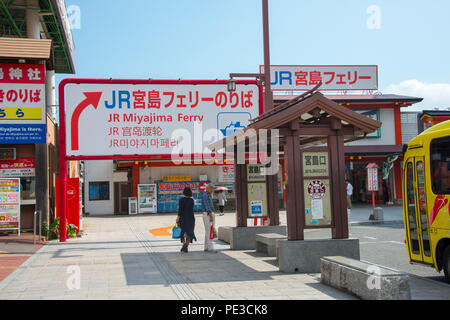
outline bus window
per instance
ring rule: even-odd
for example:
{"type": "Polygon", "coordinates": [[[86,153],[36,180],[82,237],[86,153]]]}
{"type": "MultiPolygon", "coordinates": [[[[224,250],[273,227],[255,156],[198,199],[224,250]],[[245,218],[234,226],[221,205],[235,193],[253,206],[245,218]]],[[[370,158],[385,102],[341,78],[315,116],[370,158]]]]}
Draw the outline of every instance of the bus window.
{"type": "Polygon", "coordinates": [[[430,242],[428,230],[428,223],[426,207],[426,196],[424,176],[424,166],[422,161],[418,161],[416,164],[417,180],[418,202],[419,207],[420,217],[422,236],[422,243],[423,251],[425,256],[430,257],[431,255],[430,246],[430,242]]]}
{"type": "Polygon", "coordinates": [[[446,137],[444,138],[436,139],[431,142],[431,159],[432,189],[434,194],[450,194],[450,137],[446,137]]]}
{"type": "Polygon", "coordinates": [[[407,179],[406,183],[407,193],[407,202],[408,218],[410,234],[410,246],[413,254],[420,254],[418,231],[416,217],[415,191],[414,188],[414,175],[413,164],[410,162],[408,162],[407,167],[407,179]]]}

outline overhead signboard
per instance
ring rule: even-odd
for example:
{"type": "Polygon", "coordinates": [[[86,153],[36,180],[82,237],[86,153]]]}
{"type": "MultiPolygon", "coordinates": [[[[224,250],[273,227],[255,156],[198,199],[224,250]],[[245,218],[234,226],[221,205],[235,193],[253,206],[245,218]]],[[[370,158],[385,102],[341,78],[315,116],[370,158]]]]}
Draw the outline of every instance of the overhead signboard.
{"type": "Polygon", "coordinates": [[[66,153],[68,157],[99,157],[137,155],[170,155],[173,148],[180,148],[183,139],[189,139],[191,148],[182,153],[202,153],[209,144],[246,127],[262,110],[261,100],[262,91],[255,81],[237,81],[236,92],[227,92],[227,80],[184,80],[125,80],[65,79],[60,86],[61,107],[66,136],[66,153]],[[187,133],[181,137],[172,134],[180,129],[187,133]],[[198,141],[203,141],[199,148],[198,141]]]}
{"type": "MultiPolygon", "coordinates": [[[[274,65],[270,66],[271,88],[275,91],[307,91],[311,89],[321,82],[322,84],[318,91],[336,91],[359,90],[378,90],[378,66],[374,65],[274,65]]],[[[264,73],[264,66],[260,66],[261,73],[264,73]]]]}
{"type": "Polygon", "coordinates": [[[23,144],[46,143],[46,115],[45,92],[45,67],[41,64],[0,64],[0,144],[23,144]]]}

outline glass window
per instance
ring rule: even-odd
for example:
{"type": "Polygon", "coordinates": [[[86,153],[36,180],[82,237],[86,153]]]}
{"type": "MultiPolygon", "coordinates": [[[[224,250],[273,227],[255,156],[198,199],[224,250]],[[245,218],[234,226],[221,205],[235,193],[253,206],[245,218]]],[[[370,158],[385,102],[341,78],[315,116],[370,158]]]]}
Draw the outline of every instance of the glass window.
{"type": "Polygon", "coordinates": [[[424,178],[424,165],[422,161],[419,161],[416,163],[417,177],[418,205],[419,205],[420,217],[421,222],[422,238],[422,243],[424,254],[425,256],[429,257],[431,256],[429,236],[428,229],[428,224],[426,204],[426,192],[424,178]]]}
{"type": "Polygon", "coordinates": [[[109,188],[109,182],[89,182],[89,199],[90,201],[103,200],[108,200],[110,199],[109,195],[110,193],[109,188]]]}
{"type": "Polygon", "coordinates": [[[21,187],[21,199],[24,200],[31,200],[36,198],[35,189],[35,178],[33,177],[25,177],[27,178],[22,178],[20,179],[21,187]]]}
{"type": "Polygon", "coordinates": [[[407,179],[406,184],[407,198],[407,206],[408,216],[410,244],[411,249],[414,254],[420,254],[418,231],[416,217],[415,191],[414,190],[414,175],[413,164],[410,162],[408,162],[407,167],[407,179]]]}
{"type": "Polygon", "coordinates": [[[436,139],[431,142],[431,159],[432,189],[435,194],[450,194],[450,137],[446,137],[444,138],[436,139]]]}

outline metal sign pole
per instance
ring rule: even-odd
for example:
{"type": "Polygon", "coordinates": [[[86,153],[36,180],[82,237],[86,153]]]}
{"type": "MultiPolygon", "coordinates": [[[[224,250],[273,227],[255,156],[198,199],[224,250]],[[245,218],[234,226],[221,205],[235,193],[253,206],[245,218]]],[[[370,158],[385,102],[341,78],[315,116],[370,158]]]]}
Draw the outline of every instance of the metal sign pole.
{"type": "Polygon", "coordinates": [[[42,212],[43,211],[39,210],[39,230],[38,228],[39,232],[39,238],[38,238],[40,242],[42,239],[42,212]]]}
{"type": "Polygon", "coordinates": [[[34,215],[33,219],[34,217],[33,222],[34,222],[33,227],[33,244],[36,245],[36,225],[37,211],[34,211],[34,215]]]}

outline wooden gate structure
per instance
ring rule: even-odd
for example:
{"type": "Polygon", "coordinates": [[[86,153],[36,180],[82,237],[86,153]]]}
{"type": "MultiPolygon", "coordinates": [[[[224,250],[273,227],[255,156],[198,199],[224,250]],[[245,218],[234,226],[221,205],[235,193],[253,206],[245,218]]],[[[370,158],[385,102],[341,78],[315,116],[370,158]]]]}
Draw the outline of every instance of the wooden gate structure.
{"type": "MultiPolygon", "coordinates": [[[[337,104],[319,92],[310,91],[266,112],[253,120],[251,124],[244,129],[208,146],[212,151],[216,151],[233,146],[234,152],[237,227],[246,227],[249,210],[248,199],[246,161],[238,164],[238,146],[243,144],[246,152],[256,144],[266,143],[269,153],[271,149],[271,137],[278,139],[280,148],[276,158],[284,158],[285,172],[287,212],[287,240],[304,240],[304,229],[311,228],[332,228],[332,239],[345,239],[349,238],[346,196],[344,143],[361,139],[381,127],[381,123],[337,104]],[[321,177],[327,183],[324,184],[314,177],[305,173],[304,165],[308,163],[308,158],[316,156],[305,156],[312,148],[316,150],[321,150],[323,159],[329,159],[321,177]],[[312,204],[317,194],[319,198],[325,193],[326,188],[329,192],[329,206],[323,206],[323,215],[330,215],[330,220],[323,219],[323,224],[316,222],[311,225],[311,217],[312,204]],[[311,188],[304,183],[310,180],[320,185],[322,183],[323,194],[314,193],[318,188],[313,183],[311,188]],[[309,191],[312,196],[308,209],[304,204],[309,191]],[[264,128],[266,132],[262,135],[264,128]]],[[[267,214],[270,220],[270,225],[279,225],[279,213],[277,183],[277,174],[266,175],[267,201],[267,214]]],[[[313,210],[320,211],[320,201],[319,207],[313,210]]]]}

